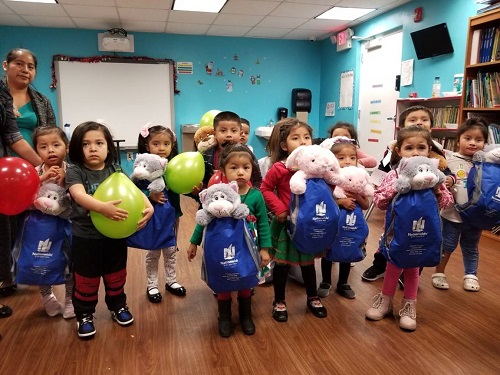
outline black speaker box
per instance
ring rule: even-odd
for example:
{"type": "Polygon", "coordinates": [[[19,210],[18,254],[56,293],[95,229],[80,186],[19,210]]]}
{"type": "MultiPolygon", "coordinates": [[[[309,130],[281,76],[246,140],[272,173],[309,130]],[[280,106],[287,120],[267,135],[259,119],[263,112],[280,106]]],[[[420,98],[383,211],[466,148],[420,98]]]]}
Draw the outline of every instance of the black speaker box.
{"type": "Polygon", "coordinates": [[[296,88],[292,90],[292,111],[296,113],[297,112],[306,112],[310,113],[311,109],[311,102],[312,96],[311,91],[307,89],[296,88]]]}

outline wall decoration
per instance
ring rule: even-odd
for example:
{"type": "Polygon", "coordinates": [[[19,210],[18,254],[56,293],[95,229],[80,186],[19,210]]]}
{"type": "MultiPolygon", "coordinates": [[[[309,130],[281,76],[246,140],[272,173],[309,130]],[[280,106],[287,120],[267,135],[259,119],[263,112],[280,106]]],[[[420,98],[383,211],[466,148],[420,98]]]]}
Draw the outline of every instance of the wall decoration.
{"type": "Polygon", "coordinates": [[[241,68],[238,72],[238,77],[241,77],[239,78],[243,77],[244,73],[244,72],[241,68]]]}
{"type": "Polygon", "coordinates": [[[261,84],[261,79],[260,75],[257,75],[256,78],[256,84],[259,85],[261,84]]]}
{"type": "Polygon", "coordinates": [[[227,93],[228,92],[232,92],[233,90],[233,85],[231,81],[232,80],[228,80],[226,86],[227,93]]]}
{"type": "Polygon", "coordinates": [[[203,85],[203,81],[199,80],[196,82],[200,85],[203,85]]]}
{"type": "Polygon", "coordinates": [[[340,79],[340,92],[339,109],[352,109],[353,104],[354,84],[354,73],[353,69],[348,71],[341,72],[340,79]]]}
{"type": "Polygon", "coordinates": [[[193,63],[191,62],[177,62],[177,70],[178,74],[193,74],[193,63]]]}
{"type": "Polygon", "coordinates": [[[238,55],[235,53],[233,57],[234,62],[235,61],[238,61],[239,59],[238,55]]]}
{"type": "Polygon", "coordinates": [[[260,62],[258,58],[257,57],[255,64],[258,65],[260,64],[260,62]]]}
{"type": "Polygon", "coordinates": [[[210,63],[205,64],[205,68],[206,74],[211,75],[212,75],[213,68],[214,62],[212,61],[208,62],[210,63]]]}
{"type": "Polygon", "coordinates": [[[325,116],[329,116],[330,117],[335,116],[335,102],[327,102],[326,105],[325,116]]]}
{"type": "Polygon", "coordinates": [[[235,74],[236,72],[236,68],[235,67],[231,67],[230,72],[231,74],[235,74]]]}
{"type": "Polygon", "coordinates": [[[254,76],[253,75],[250,77],[250,81],[252,85],[255,85],[255,81],[256,81],[254,76]]]}
{"type": "Polygon", "coordinates": [[[401,86],[408,86],[412,84],[413,78],[413,64],[414,60],[412,59],[408,59],[410,60],[406,60],[401,63],[401,86]]]}
{"type": "Polygon", "coordinates": [[[224,74],[222,70],[218,68],[217,68],[215,76],[220,77],[224,76],[224,74]]]}

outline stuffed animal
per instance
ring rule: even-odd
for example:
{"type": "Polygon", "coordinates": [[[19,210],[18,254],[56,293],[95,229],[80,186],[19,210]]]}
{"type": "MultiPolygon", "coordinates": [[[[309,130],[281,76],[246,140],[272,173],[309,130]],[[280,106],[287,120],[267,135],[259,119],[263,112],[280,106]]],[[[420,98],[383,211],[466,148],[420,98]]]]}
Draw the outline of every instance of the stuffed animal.
{"type": "Polygon", "coordinates": [[[369,180],[370,177],[368,173],[364,168],[360,168],[355,166],[348,166],[340,169],[340,173],[341,179],[339,184],[335,187],[334,194],[334,198],[346,198],[345,191],[355,193],[360,195],[364,197],[370,197],[374,195],[374,189],[372,185],[369,180]]]}
{"type": "Polygon", "coordinates": [[[199,193],[200,202],[202,203],[202,209],[198,210],[196,214],[196,219],[197,223],[203,226],[207,226],[214,218],[229,217],[237,219],[247,218],[249,210],[246,204],[241,203],[240,197],[238,193],[238,187],[237,182],[233,181],[228,184],[222,183],[215,184],[204,190],[199,193]]]}
{"type": "Polygon", "coordinates": [[[351,143],[355,144],[355,141],[345,136],[334,136],[336,137],[328,138],[326,139],[321,142],[320,146],[329,150],[331,150],[332,146],[337,143],[342,143],[344,142],[351,143]]]}
{"type": "Polygon", "coordinates": [[[71,211],[71,202],[69,196],[64,188],[59,185],[52,183],[46,183],[41,185],[37,197],[33,203],[35,208],[46,214],[68,218],[71,211]]]}
{"type": "Polygon", "coordinates": [[[199,152],[204,152],[214,148],[217,146],[217,141],[215,137],[215,130],[210,126],[205,126],[199,128],[195,133],[194,140],[196,147],[199,152]]]}
{"type": "Polygon", "coordinates": [[[133,172],[130,178],[135,182],[143,180],[150,182],[147,187],[150,193],[156,193],[161,192],[166,188],[163,176],[168,162],[167,159],[163,158],[158,155],[146,153],[141,154],[137,154],[134,164],[133,172]]]}
{"type": "Polygon", "coordinates": [[[445,176],[438,168],[439,162],[437,159],[420,156],[415,156],[410,158],[402,158],[397,168],[398,177],[395,183],[395,189],[399,192],[404,194],[412,190],[421,190],[435,187],[445,181],[445,176]]]}
{"type": "Polygon", "coordinates": [[[337,185],[340,181],[340,176],[339,172],[340,168],[339,164],[332,152],[318,145],[313,145],[309,146],[300,146],[293,151],[288,157],[286,163],[286,167],[291,170],[298,170],[290,179],[290,187],[293,194],[303,194],[306,190],[306,179],[313,178],[321,178],[331,185],[337,185]]]}
{"type": "MultiPolygon", "coordinates": [[[[429,158],[438,160],[438,168],[440,171],[444,171],[448,166],[445,156],[442,155],[435,151],[433,150],[435,149],[443,151],[443,150],[442,146],[438,143],[435,141],[433,141],[433,146],[430,151],[429,154],[429,158]]],[[[396,144],[396,140],[394,140],[389,143],[388,147],[391,152],[394,152],[394,147],[396,144]]],[[[445,154],[447,150],[444,150],[445,154]]]]}
{"type": "Polygon", "coordinates": [[[488,144],[490,145],[485,145],[484,149],[473,154],[473,161],[486,162],[497,164],[500,164],[500,145],[496,144],[488,144]]]}

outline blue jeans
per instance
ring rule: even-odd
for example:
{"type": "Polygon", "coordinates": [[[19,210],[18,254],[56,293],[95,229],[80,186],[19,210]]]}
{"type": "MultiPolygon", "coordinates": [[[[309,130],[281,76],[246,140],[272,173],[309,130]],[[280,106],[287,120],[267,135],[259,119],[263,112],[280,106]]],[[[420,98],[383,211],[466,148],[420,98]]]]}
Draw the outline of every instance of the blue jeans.
{"type": "Polygon", "coordinates": [[[443,251],[446,253],[451,253],[456,249],[459,242],[461,247],[464,266],[465,275],[477,275],[478,261],[479,256],[478,245],[482,231],[483,230],[461,223],[452,222],[442,217],[443,231],[443,251]]]}

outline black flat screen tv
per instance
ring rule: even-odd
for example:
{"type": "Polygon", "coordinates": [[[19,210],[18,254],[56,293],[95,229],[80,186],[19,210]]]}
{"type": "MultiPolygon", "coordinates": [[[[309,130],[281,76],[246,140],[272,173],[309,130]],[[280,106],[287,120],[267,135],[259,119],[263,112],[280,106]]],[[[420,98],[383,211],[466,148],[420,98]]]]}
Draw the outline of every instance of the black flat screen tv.
{"type": "Polygon", "coordinates": [[[442,23],[437,25],[410,33],[416,53],[418,60],[446,54],[453,53],[454,51],[449,32],[446,23],[442,23]]]}

